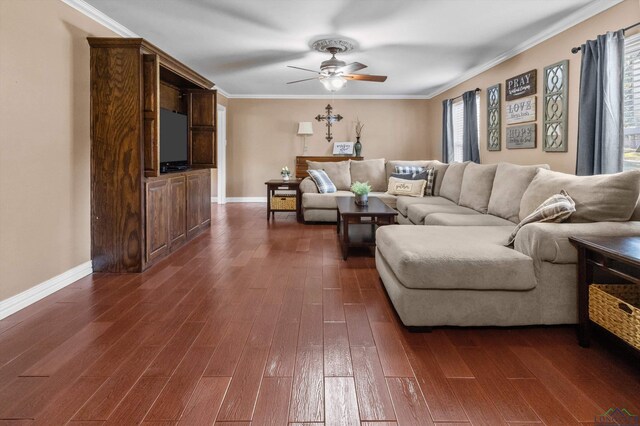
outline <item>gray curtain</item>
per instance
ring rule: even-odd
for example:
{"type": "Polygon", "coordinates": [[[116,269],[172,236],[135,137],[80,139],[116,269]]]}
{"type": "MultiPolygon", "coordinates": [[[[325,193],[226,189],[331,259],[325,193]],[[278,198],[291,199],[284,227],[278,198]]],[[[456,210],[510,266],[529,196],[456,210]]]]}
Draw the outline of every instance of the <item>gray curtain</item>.
{"type": "Polygon", "coordinates": [[[480,163],[478,134],[477,117],[476,91],[469,91],[464,93],[463,94],[463,133],[463,161],[471,161],[476,163],[480,163]]]}
{"type": "Polygon", "coordinates": [[[453,120],[453,110],[452,106],[453,104],[452,100],[444,100],[443,103],[442,146],[442,161],[445,163],[450,163],[454,161],[453,120]]]}
{"type": "Polygon", "coordinates": [[[578,137],[576,171],[576,175],[589,175],[620,172],[622,168],[623,144],[623,73],[624,51],[624,34],[622,30],[597,36],[597,40],[590,40],[581,46],[582,55],[579,102],[578,137]]]}

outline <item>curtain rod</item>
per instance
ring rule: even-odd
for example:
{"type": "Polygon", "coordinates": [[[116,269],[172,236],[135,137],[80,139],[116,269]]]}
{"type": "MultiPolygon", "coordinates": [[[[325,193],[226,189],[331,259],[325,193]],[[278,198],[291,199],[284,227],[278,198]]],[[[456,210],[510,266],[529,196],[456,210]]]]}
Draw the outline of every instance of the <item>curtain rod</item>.
{"type": "MultiPolygon", "coordinates": [[[[623,32],[623,33],[627,31],[628,30],[640,25],[640,21],[636,23],[631,25],[625,28],[621,29],[623,32]]],[[[581,49],[581,47],[579,45],[578,47],[574,47],[571,49],[571,53],[575,54],[579,52],[581,49]]]]}
{"type": "MultiPolygon", "coordinates": [[[[459,98],[463,96],[463,94],[462,94],[460,95],[459,95],[455,97],[449,99],[449,100],[453,100],[459,98]]],[[[481,91],[481,89],[480,88],[476,88],[475,90],[474,88],[474,92],[476,92],[476,93],[481,91]]]]}

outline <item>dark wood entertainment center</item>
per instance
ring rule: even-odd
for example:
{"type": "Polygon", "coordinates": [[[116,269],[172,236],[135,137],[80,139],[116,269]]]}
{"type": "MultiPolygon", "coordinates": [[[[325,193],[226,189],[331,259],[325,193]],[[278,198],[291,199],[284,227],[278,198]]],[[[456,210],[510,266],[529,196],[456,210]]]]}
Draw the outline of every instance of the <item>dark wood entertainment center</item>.
{"type": "Polygon", "coordinates": [[[141,272],[162,257],[186,243],[211,225],[210,201],[210,169],[216,167],[216,115],[217,97],[212,82],[198,74],[150,43],[140,38],[101,38],[89,37],[91,85],[91,196],[92,258],[94,272],[141,272]],[[188,115],[188,170],[160,174],[160,107],[188,115]]]}

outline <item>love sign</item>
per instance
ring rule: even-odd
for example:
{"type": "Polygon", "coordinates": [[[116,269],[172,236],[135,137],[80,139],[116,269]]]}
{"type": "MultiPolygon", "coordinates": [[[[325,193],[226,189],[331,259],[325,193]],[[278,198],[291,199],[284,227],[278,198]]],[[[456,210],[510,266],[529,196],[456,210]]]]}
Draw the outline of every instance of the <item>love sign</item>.
{"type": "Polygon", "coordinates": [[[506,116],[506,124],[514,124],[528,122],[536,120],[536,96],[530,96],[528,97],[522,98],[512,101],[506,102],[505,112],[506,116]]]}

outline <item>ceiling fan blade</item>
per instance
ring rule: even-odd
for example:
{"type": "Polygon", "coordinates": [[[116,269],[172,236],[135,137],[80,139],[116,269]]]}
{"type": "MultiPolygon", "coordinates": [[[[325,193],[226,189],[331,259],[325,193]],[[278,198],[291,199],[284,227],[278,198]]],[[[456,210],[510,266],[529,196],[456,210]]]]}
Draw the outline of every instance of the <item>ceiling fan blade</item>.
{"type": "Polygon", "coordinates": [[[367,65],[358,62],[354,62],[337,69],[335,73],[340,72],[344,74],[350,74],[350,73],[358,71],[367,67],[367,65]]]}
{"type": "Polygon", "coordinates": [[[315,80],[319,79],[319,77],[313,77],[315,78],[310,78],[299,80],[287,82],[286,84],[290,84],[302,82],[306,81],[315,80]]]}
{"type": "Polygon", "coordinates": [[[387,76],[376,75],[360,74],[346,74],[348,75],[343,75],[344,78],[352,80],[368,81],[375,82],[382,82],[386,81],[387,77],[387,76]]]}
{"type": "Polygon", "coordinates": [[[302,70],[312,72],[318,74],[319,74],[319,72],[315,70],[308,69],[294,66],[288,66],[286,67],[302,70]]]}

